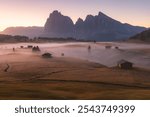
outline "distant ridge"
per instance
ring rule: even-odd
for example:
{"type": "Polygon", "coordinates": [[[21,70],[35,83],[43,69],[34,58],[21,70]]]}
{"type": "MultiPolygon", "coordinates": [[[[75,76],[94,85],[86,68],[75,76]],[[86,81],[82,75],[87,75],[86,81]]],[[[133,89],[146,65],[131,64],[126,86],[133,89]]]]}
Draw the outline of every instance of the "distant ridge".
{"type": "Polygon", "coordinates": [[[137,41],[146,42],[150,42],[150,29],[147,30],[142,32],[131,37],[130,37],[129,41],[137,41]]]}
{"type": "Polygon", "coordinates": [[[18,35],[24,35],[29,37],[32,38],[40,36],[42,33],[43,35],[43,32],[44,28],[42,27],[35,26],[29,27],[25,27],[21,26],[19,27],[10,27],[6,28],[3,32],[2,30],[1,34],[18,35]]]}
{"type": "Polygon", "coordinates": [[[117,41],[127,39],[132,36],[143,31],[147,29],[148,28],[137,26],[133,26],[129,24],[125,23],[125,24],[118,21],[108,16],[101,12],[97,13],[99,14],[95,16],[91,15],[87,15],[86,19],[84,20],[80,18],[79,18],[75,24],[73,22],[71,18],[67,16],[63,15],[58,11],[56,10],[51,13],[50,14],[44,26],[45,27],[13,27],[5,29],[2,33],[4,34],[19,35],[23,35],[31,37],[39,37],[37,36],[44,37],[49,37],[64,38],[68,38],[68,37],[84,40],[88,40],[107,41],[117,41]]]}

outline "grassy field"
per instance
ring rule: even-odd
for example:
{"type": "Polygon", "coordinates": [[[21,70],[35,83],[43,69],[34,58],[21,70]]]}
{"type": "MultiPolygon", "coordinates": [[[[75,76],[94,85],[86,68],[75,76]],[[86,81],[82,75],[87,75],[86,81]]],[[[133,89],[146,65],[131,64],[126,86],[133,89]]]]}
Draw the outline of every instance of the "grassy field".
{"type": "Polygon", "coordinates": [[[29,50],[23,49],[25,50],[18,50],[13,53],[0,56],[0,99],[150,99],[150,71],[137,68],[130,70],[123,70],[116,68],[108,68],[100,64],[90,62],[77,59],[62,57],[56,58],[56,57],[49,59],[42,58],[40,54],[36,53],[33,53],[29,50]],[[10,66],[7,72],[3,71],[7,68],[7,64],[10,66]]]}

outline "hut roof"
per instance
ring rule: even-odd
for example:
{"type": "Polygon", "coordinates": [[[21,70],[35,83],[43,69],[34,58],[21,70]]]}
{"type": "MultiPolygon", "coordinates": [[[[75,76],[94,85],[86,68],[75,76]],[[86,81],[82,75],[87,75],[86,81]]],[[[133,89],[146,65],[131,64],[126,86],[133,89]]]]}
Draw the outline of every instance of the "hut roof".
{"type": "Polygon", "coordinates": [[[123,59],[117,62],[119,64],[128,63],[133,64],[133,63],[123,59]]]}
{"type": "Polygon", "coordinates": [[[109,49],[113,46],[108,45],[106,45],[105,48],[109,49]]]}
{"type": "Polygon", "coordinates": [[[42,57],[47,58],[51,58],[52,56],[52,54],[50,53],[44,53],[42,56],[42,57]]]}

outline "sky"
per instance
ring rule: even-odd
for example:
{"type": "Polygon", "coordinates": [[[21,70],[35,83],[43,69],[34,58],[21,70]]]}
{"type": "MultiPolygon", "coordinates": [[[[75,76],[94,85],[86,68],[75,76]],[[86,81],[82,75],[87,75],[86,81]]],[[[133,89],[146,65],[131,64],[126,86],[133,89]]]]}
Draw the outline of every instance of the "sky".
{"type": "Polygon", "coordinates": [[[49,16],[49,14],[55,10],[59,11],[64,15],[71,17],[74,22],[80,17],[80,18],[85,19],[86,15],[90,14],[95,15],[97,15],[99,11],[100,11],[109,16],[123,23],[128,23],[134,25],[149,27],[150,27],[150,0],[0,0],[0,31],[1,31],[8,27],[15,26],[44,26],[46,20],[49,16]]]}

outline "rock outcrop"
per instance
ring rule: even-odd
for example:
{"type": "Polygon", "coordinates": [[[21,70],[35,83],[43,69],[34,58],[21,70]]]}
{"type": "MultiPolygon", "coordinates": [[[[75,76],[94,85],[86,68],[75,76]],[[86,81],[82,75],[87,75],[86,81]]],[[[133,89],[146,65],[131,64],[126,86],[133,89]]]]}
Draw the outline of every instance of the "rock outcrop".
{"type": "Polygon", "coordinates": [[[45,24],[45,26],[44,30],[47,36],[52,37],[73,37],[74,31],[74,25],[72,19],[67,16],[62,15],[61,13],[57,11],[53,11],[53,13],[51,13],[45,24]]]}
{"type": "Polygon", "coordinates": [[[141,27],[136,27],[128,24],[124,24],[120,22],[113,19],[106,15],[101,12],[99,12],[99,14],[95,16],[89,15],[86,18],[84,22],[82,19],[78,19],[78,20],[75,25],[76,37],[79,38],[88,39],[92,39],[100,41],[111,41],[116,40],[125,39],[129,37],[146,29],[147,28],[141,27]]]}

